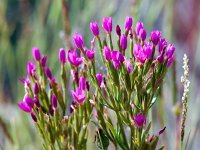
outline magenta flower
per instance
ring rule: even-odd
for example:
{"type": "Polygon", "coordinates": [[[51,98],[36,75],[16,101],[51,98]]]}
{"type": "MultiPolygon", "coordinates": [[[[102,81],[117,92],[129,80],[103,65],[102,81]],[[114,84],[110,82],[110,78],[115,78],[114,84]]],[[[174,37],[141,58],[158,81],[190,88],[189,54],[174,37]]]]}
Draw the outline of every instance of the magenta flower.
{"type": "Polygon", "coordinates": [[[143,28],[141,28],[139,32],[138,37],[143,41],[145,41],[146,37],[146,30],[143,28]]]}
{"type": "Polygon", "coordinates": [[[167,46],[167,41],[163,38],[161,38],[159,42],[159,52],[162,53],[162,52],[167,46]]]}
{"type": "Polygon", "coordinates": [[[153,48],[151,44],[149,43],[145,43],[145,46],[144,44],[143,50],[145,54],[147,59],[151,59],[152,55],[153,48]]]}
{"type": "Polygon", "coordinates": [[[111,51],[109,47],[107,46],[105,46],[103,50],[103,54],[105,59],[108,61],[110,61],[112,59],[111,56],[111,51]]]}
{"type": "Polygon", "coordinates": [[[23,100],[24,101],[21,101],[18,105],[19,108],[25,112],[30,113],[31,112],[34,105],[34,101],[32,101],[32,99],[27,95],[26,94],[23,100]]]}
{"type": "Polygon", "coordinates": [[[36,67],[34,63],[35,62],[28,62],[26,67],[27,71],[27,74],[30,76],[34,76],[36,72],[36,67]]]}
{"type": "Polygon", "coordinates": [[[85,91],[79,88],[77,88],[76,91],[72,91],[72,95],[75,101],[80,104],[83,103],[86,97],[84,92],[85,91]]]}
{"type": "Polygon", "coordinates": [[[47,62],[47,58],[44,54],[44,56],[42,56],[41,63],[42,67],[45,68],[47,62]]]}
{"type": "Polygon", "coordinates": [[[35,47],[32,49],[32,53],[33,57],[36,61],[40,61],[41,57],[39,48],[35,47]]]}
{"type": "Polygon", "coordinates": [[[34,105],[34,101],[30,98],[32,97],[29,97],[27,94],[24,98],[25,101],[28,106],[32,109],[34,105]]]}
{"type": "Polygon", "coordinates": [[[152,31],[151,34],[151,40],[154,45],[157,45],[160,40],[161,36],[161,32],[157,30],[158,31],[152,31]]]}
{"type": "Polygon", "coordinates": [[[144,63],[146,59],[146,55],[143,50],[142,46],[140,44],[136,45],[138,44],[134,44],[134,46],[133,53],[136,58],[142,63],[144,63]]]}
{"type": "Polygon", "coordinates": [[[138,128],[142,128],[145,123],[146,123],[146,119],[145,116],[141,115],[143,114],[139,114],[134,116],[134,120],[138,128]]]}
{"type": "Polygon", "coordinates": [[[127,31],[131,30],[132,26],[133,20],[131,16],[127,16],[125,22],[125,30],[127,31]]]}
{"type": "Polygon", "coordinates": [[[66,62],[66,53],[64,49],[65,48],[60,48],[59,55],[59,61],[63,64],[67,63],[66,62]]]}
{"type": "Polygon", "coordinates": [[[125,51],[127,47],[127,37],[123,34],[120,39],[120,46],[123,51],[125,51]]]}
{"type": "Polygon", "coordinates": [[[175,47],[171,44],[170,43],[167,47],[167,49],[166,54],[167,58],[171,58],[174,53],[175,49],[175,47]]]}
{"type": "Polygon", "coordinates": [[[27,101],[22,100],[24,101],[21,101],[18,105],[18,106],[21,110],[25,112],[30,113],[32,110],[28,105],[26,102],[27,101]]]}
{"type": "Polygon", "coordinates": [[[104,17],[103,20],[102,26],[105,31],[109,33],[113,32],[112,31],[112,18],[110,17],[104,17]]]}
{"type": "Polygon", "coordinates": [[[121,36],[121,30],[119,25],[117,25],[116,28],[116,32],[119,37],[121,36]]]}
{"type": "Polygon", "coordinates": [[[101,87],[101,85],[103,77],[101,73],[97,73],[96,76],[96,77],[99,87],[101,87]]]}
{"type": "Polygon", "coordinates": [[[79,87],[81,90],[85,90],[86,88],[86,81],[84,77],[85,76],[81,76],[79,82],[79,87]]]}
{"type": "Polygon", "coordinates": [[[99,36],[99,28],[97,22],[90,22],[90,29],[94,36],[97,36],[95,37],[99,36]]]}
{"type": "Polygon", "coordinates": [[[52,98],[52,105],[54,109],[57,109],[57,99],[55,95],[53,93],[52,98]]]}
{"type": "Polygon", "coordinates": [[[139,35],[140,30],[144,28],[144,26],[142,22],[138,22],[136,25],[135,30],[136,34],[139,35]]]}
{"type": "Polygon", "coordinates": [[[94,50],[86,50],[86,56],[87,56],[89,60],[93,60],[94,58],[94,54],[95,54],[94,50]]]}
{"type": "Polygon", "coordinates": [[[24,84],[26,85],[24,86],[30,86],[31,83],[29,78],[27,77],[25,78],[21,78],[20,81],[24,84]]]}
{"type": "Polygon", "coordinates": [[[119,68],[120,64],[124,62],[124,57],[122,53],[116,50],[113,50],[111,53],[111,57],[113,61],[114,68],[117,70],[119,68]]]}
{"type": "Polygon", "coordinates": [[[73,41],[75,45],[78,49],[83,49],[84,44],[84,40],[82,35],[78,33],[73,36],[73,41]]]}
{"type": "Polygon", "coordinates": [[[53,77],[50,69],[48,68],[50,67],[45,67],[45,73],[48,79],[51,80],[53,79],[53,77]]]}
{"type": "Polygon", "coordinates": [[[79,66],[82,62],[82,58],[80,57],[78,57],[78,55],[76,51],[74,50],[69,50],[68,53],[68,59],[71,64],[75,66],[79,66]]]}
{"type": "Polygon", "coordinates": [[[111,57],[113,61],[115,61],[119,63],[123,63],[124,61],[124,57],[122,53],[116,50],[113,50],[111,53],[111,57]]]}
{"type": "Polygon", "coordinates": [[[129,74],[133,71],[133,66],[130,61],[131,60],[126,59],[125,61],[126,63],[126,67],[129,74]]]}

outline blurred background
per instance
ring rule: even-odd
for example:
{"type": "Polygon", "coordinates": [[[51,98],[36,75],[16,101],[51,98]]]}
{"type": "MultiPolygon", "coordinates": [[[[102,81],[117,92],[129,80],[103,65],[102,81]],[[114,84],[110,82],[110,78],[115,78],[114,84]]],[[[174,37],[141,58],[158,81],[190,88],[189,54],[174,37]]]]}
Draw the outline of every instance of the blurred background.
{"type": "MultiPolygon", "coordinates": [[[[182,64],[183,53],[185,53],[189,56],[190,75],[189,77],[191,82],[189,99],[188,104],[188,114],[186,128],[186,138],[189,135],[188,149],[199,149],[200,127],[200,88],[200,17],[200,0],[108,0],[15,0],[1,0],[0,5],[0,148],[8,150],[22,150],[41,149],[41,141],[32,121],[28,115],[24,113],[18,108],[17,103],[23,98],[24,92],[24,88],[19,79],[26,75],[26,62],[32,59],[32,55],[31,50],[33,46],[39,47],[43,53],[48,56],[48,63],[56,74],[60,74],[56,67],[58,64],[58,52],[60,47],[69,48],[71,44],[70,36],[77,32],[81,32],[84,36],[86,44],[89,48],[92,37],[89,27],[89,21],[96,20],[100,26],[103,16],[112,16],[114,27],[118,24],[122,27],[126,16],[129,15],[133,17],[134,25],[139,21],[143,21],[149,35],[152,30],[157,29],[162,31],[162,35],[170,42],[174,43],[176,47],[176,61],[170,69],[166,78],[163,89],[162,105],[158,105],[154,106],[154,111],[165,116],[160,118],[155,112],[154,120],[157,122],[151,132],[156,132],[165,125],[167,128],[161,144],[167,145],[166,149],[175,149],[175,130],[176,124],[175,109],[177,103],[181,103],[181,99],[183,87],[179,79],[183,73],[182,64]]],[[[87,149],[94,149],[96,148],[93,142],[94,137],[90,137],[91,141],[87,149]]]]}

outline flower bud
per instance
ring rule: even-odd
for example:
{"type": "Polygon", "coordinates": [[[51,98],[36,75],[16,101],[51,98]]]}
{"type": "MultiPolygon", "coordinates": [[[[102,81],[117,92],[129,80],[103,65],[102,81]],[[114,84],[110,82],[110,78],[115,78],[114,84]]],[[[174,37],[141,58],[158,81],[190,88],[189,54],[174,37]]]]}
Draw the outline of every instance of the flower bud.
{"type": "Polygon", "coordinates": [[[163,38],[161,38],[159,42],[159,52],[161,53],[167,46],[167,41],[163,38]]]}
{"type": "Polygon", "coordinates": [[[136,25],[135,30],[136,34],[139,35],[140,30],[144,28],[144,26],[142,22],[138,22],[136,25]]]}
{"type": "Polygon", "coordinates": [[[133,71],[133,66],[130,61],[130,60],[127,59],[125,62],[126,62],[126,67],[129,74],[133,71]]]}
{"type": "Polygon", "coordinates": [[[113,61],[120,63],[123,63],[124,61],[124,57],[122,53],[116,50],[113,50],[111,53],[111,57],[113,61]]]}
{"type": "Polygon", "coordinates": [[[108,33],[111,33],[112,31],[112,18],[110,17],[104,17],[103,20],[102,26],[104,30],[108,33]]]}
{"type": "Polygon", "coordinates": [[[27,73],[28,75],[33,77],[35,75],[36,69],[34,62],[28,62],[26,67],[27,71],[27,73]]]}
{"type": "Polygon", "coordinates": [[[85,76],[81,76],[79,82],[79,88],[83,90],[87,89],[86,88],[86,81],[84,77],[85,76]]]}
{"type": "Polygon", "coordinates": [[[163,63],[164,61],[164,52],[163,52],[158,56],[157,61],[158,59],[159,63],[163,63]]]}
{"type": "Polygon", "coordinates": [[[39,92],[39,88],[37,83],[35,83],[34,86],[34,93],[36,96],[39,92]]]}
{"type": "Polygon", "coordinates": [[[117,25],[116,28],[116,32],[119,37],[121,36],[121,30],[119,25],[117,25]]]}
{"type": "Polygon", "coordinates": [[[151,40],[154,45],[157,45],[161,37],[161,32],[157,30],[158,31],[155,31],[151,32],[151,40]]]}
{"type": "Polygon", "coordinates": [[[44,55],[43,57],[42,55],[41,64],[43,68],[46,66],[47,61],[47,57],[44,55]]]}
{"type": "Polygon", "coordinates": [[[93,60],[94,58],[94,54],[95,54],[94,50],[86,50],[86,56],[87,56],[89,60],[93,60]]]}
{"type": "Polygon", "coordinates": [[[36,61],[40,61],[41,57],[39,48],[35,47],[32,49],[32,53],[33,57],[36,61]]]}
{"type": "Polygon", "coordinates": [[[120,46],[123,51],[125,51],[127,47],[127,37],[123,34],[120,39],[120,46]]]}
{"type": "Polygon", "coordinates": [[[167,58],[171,58],[174,53],[175,49],[175,47],[171,44],[170,43],[167,47],[167,49],[166,54],[167,58]]]}
{"type": "Polygon", "coordinates": [[[101,73],[97,73],[96,76],[96,77],[99,87],[101,87],[102,80],[103,78],[101,73]]]}
{"type": "Polygon", "coordinates": [[[66,53],[64,49],[62,47],[59,52],[59,61],[63,64],[67,63],[66,62],[66,53]]]}
{"type": "Polygon", "coordinates": [[[50,67],[45,67],[45,73],[47,77],[47,78],[51,80],[53,77],[50,69],[48,68],[50,67]]]}
{"type": "Polygon", "coordinates": [[[147,59],[151,59],[152,55],[153,49],[152,45],[149,43],[145,43],[145,46],[144,44],[143,50],[145,54],[147,59]]]}
{"type": "Polygon", "coordinates": [[[146,31],[143,27],[142,29],[140,29],[138,37],[143,41],[145,41],[146,37],[146,31]]]}
{"type": "Polygon", "coordinates": [[[160,135],[165,131],[166,127],[164,127],[164,128],[160,130],[158,134],[160,135]]]}
{"type": "Polygon", "coordinates": [[[37,96],[35,96],[33,100],[37,107],[41,107],[39,100],[37,96]]]}
{"type": "Polygon", "coordinates": [[[54,109],[57,109],[57,99],[55,95],[53,93],[52,98],[52,105],[54,109]]]}
{"type": "Polygon", "coordinates": [[[143,64],[145,61],[147,57],[141,45],[142,44],[134,44],[133,55],[134,53],[134,55],[140,62],[141,63],[143,64]]]}
{"type": "Polygon", "coordinates": [[[99,28],[97,22],[90,22],[90,29],[94,36],[99,36],[99,28]]]}
{"type": "Polygon", "coordinates": [[[33,120],[33,121],[37,123],[37,119],[34,113],[32,112],[31,111],[31,116],[33,120]]]}
{"type": "Polygon", "coordinates": [[[75,45],[78,49],[83,49],[84,44],[84,40],[81,34],[78,33],[73,36],[73,41],[75,45]]]}
{"type": "Polygon", "coordinates": [[[174,55],[173,55],[168,59],[167,66],[168,67],[170,67],[174,59],[174,55]]]}
{"type": "Polygon", "coordinates": [[[132,25],[133,21],[132,17],[128,16],[127,15],[125,22],[125,29],[126,31],[131,30],[132,25]]]}
{"type": "Polygon", "coordinates": [[[109,47],[107,46],[105,46],[103,52],[104,58],[108,61],[112,60],[111,59],[111,51],[109,47]]]}

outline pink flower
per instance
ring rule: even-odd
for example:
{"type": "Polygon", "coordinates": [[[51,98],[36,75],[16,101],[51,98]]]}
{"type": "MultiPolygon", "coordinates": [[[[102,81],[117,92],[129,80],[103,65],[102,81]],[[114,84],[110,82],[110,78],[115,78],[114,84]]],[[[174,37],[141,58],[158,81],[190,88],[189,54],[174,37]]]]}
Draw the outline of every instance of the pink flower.
{"type": "Polygon", "coordinates": [[[109,33],[113,32],[112,31],[112,18],[110,17],[104,17],[103,20],[102,26],[105,31],[109,33]]]}
{"type": "Polygon", "coordinates": [[[66,53],[64,49],[65,48],[61,48],[59,52],[59,61],[63,64],[67,63],[66,62],[66,53]]]}
{"type": "Polygon", "coordinates": [[[157,30],[156,31],[152,31],[151,34],[151,40],[154,45],[157,45],[160,40],[161,36],[161,32],[157,30]]]}
{"type": "Polygon", "coordinates": [[[86,50],[86,56],[87,56],[89,60],[93,60],[94,58],[94,54],[95,54],[94,50],[86,50]]]}
{"type": "Polygon", "coordinates": [[[35,47],[32,49],[32,53],[33,57],[36,61],[40,61],[41,57],[39,48],[35,47]]]}
{"type": "Polygon", "coordinates": [[[90,22],[90,29],[94,36],[99,36],[99,28],[97,22],[90,22]]]}
{"type": "Polygon", "coordinates": [[[103,50],[103,54],[105,59],[108,61],[110,61],[112,59],[111,56],[111,51],[109,47],[107,46],[105,46],[103,50]]]}
{"type": "Polygon", "coordinates": [[[75,101],[80,104],[84,102],[86,97],[84,92],[85,91],[79,88],[77,88],[76,91],[72,91],[72,95],[75,101]]]}
{"type": "Polygon", "coordinates": [[[136,124],[138,127],[138,128],[142,128],[145,123],[146,123],[146,118],[141,114],[136,115],[134,116],[134,120],[136,124]]]}
{"type": "Polygon", "coordinates": [[[79,66],[82,62],[82,58],[80,57],[78,57],[78,55],[76,51],[74,50],[69,50],[68,53],[68,59],[71,64],[75,66],[79,66]]]}
{"type": "Polygon", "coordinates": [[[125,22],[125,29],[126,31],[131,30],[132,25],[133,21],[132,17],[131,16],[127,16],[125,22]]]}
{"type": "Polygon", "coordinates": [[[96,77],[99,87],[101,87],[101,85],[103,77],[101,73],[97,73],[96,76],[96,77]]]}
{"type": "Polygon", "coordinates": [[[26,67],[27,71],[27,74],[31,76],[34,76],[36,72],[36,67],[34,63],[35,62],[28,62],[26,67]]]}
{"type": "Polygon", "coordinates": [[[84,44],[84,40],[82,35],[78,33],[73,36],[73,41],[75,45],[78,49],[83,49],[84,44]]]}

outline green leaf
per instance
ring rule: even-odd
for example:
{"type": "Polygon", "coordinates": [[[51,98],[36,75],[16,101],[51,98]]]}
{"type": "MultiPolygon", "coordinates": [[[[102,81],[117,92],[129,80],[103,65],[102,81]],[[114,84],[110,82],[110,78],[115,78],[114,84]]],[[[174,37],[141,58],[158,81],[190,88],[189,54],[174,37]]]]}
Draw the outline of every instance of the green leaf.
{"type": "Polygon", "coordinates": [[[147,129],[144,131],[142,138],[142,143],[146,142],[145,141],[145,138],[147,134],[148,134],[151,127],[151,121],[148,125],[147,129]]]}

